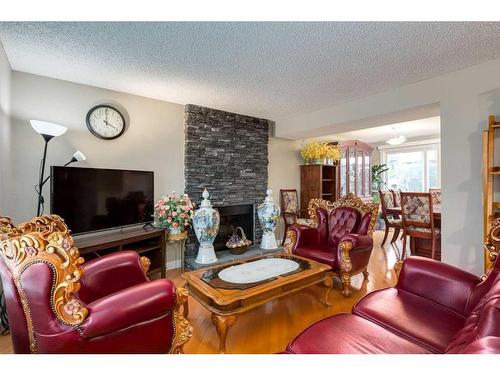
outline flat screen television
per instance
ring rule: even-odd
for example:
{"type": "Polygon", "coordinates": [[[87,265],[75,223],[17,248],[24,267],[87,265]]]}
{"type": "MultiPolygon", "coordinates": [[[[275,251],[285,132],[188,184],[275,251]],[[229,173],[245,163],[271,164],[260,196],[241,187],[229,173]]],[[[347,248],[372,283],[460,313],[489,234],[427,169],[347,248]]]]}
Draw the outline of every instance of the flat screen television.
{"type": "Polygon", "coordinates": [[[106,169],[51,166],[51,213],[62,217],[73,234],[90,232],[151,222],[154,208],[154,173],[150,171],[142,171],[106,169]]]}

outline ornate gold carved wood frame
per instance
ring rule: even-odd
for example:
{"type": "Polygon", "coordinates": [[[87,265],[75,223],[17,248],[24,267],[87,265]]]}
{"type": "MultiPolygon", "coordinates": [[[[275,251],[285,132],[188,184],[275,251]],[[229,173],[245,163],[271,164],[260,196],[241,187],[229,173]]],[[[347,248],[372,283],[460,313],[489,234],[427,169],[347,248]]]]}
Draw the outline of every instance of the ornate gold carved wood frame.
{"type": "Polygon", "coordinates": [[[368,230],[368,235],[372,235],[377,218],[379,208],[379,204],[365,203],[358,197],[351,193],[349,194],[333,202],[321,199],[311,199],[308,206],[308,213],[311,219],[312,219],[317,223],[316,209],[320,207],[326,209],[328,213],[337,208],[342,207],[348,207],[358,210],[363,216],[367,213],[371,213],[371,218],[368,230]]]}
{"type": "MultiPolygon", "coordinates": [[[[486,257],[487,257],[491,265],[494,265],[499,253],[500,243],[500,219],[497,219],[492,225],[488,233],[487,239],[484,245],[484,249],[486,253],[486,257]]],[[[486,270],[487,273],[490,270],[486,270]]]]}

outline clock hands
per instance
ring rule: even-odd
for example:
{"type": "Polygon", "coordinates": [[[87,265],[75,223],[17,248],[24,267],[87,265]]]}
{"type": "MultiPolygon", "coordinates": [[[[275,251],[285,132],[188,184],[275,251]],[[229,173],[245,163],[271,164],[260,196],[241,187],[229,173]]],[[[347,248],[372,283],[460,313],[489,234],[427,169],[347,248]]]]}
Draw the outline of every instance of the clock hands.
{"type": "Polygon", "coordinates": [[[103,120],[105,124],[115,129],[116,131],[117,129],[117,128],[108,122],[109,121],[103,120]]]}

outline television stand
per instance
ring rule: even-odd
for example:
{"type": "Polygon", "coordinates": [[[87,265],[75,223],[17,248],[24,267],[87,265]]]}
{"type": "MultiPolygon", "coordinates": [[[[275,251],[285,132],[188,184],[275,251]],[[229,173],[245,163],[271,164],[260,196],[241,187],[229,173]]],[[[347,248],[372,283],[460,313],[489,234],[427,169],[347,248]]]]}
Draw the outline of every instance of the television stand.
{"type": "Polygon", "coordinates": [[[134,228],[120,231],[104,232],[91,236],[79,238],[78,236],[74,237],[75,245],[79,250],[81,256],[87,261],[109,254],[114,253],[119,251],[130,250],[137,252],[140,256],[145,256],[152,262],[148,273],[148,277],[155,276],[166,277],[166,229],[153,228],[145,227],[134,228]]]}

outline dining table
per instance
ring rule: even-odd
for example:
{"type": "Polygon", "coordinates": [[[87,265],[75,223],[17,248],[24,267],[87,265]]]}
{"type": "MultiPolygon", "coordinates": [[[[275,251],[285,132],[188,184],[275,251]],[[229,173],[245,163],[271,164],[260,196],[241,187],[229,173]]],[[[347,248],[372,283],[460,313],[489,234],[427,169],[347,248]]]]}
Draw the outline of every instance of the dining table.
{"type": "MultiPolygon", "coordinates": [[[[432,247],[431,240],[422,238],[410,237],[410,246],[412,255],[422,256],[430,258],[432,253],[431,249],[432,247]]],[[[441,205],[433,205],[433,215],[435,228],[439,230],[441,229],[441,205]]],[[[401,217],[402,213],[401,207],[393,207],[386,209],[387,214],[401,217]]],[[[441,260],[441,241],[439,236],[436,240],[436,250],[435,257],[437,260],[441,260]]],[[[400,258],[400,262],[405,258],[405,253],[401,251],[400,258]]]]}

